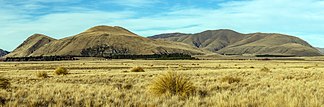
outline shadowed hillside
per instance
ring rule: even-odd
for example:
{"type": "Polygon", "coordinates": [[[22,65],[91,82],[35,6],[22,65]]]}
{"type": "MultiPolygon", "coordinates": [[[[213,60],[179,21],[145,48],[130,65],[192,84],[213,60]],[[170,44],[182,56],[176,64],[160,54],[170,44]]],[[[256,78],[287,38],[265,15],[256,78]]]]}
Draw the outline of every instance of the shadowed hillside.
{"type": "Polygon", "coordinates": [[[0,49],[0,57],[7,55],[9,52],[4,50],[0,49]]]}
{"type": "Polygon", "coordinates": [[[195,47],[182,43],[173,42],[169,41],[155,40],[139,36],[121,27],[103,26],[96,26],[85,31],[79,34],[58,40],[50,39],[43,40],[39,38],[44,38],[44,36],[36,36],[38,39],[33,36],[28,39],[11,54],[7,56],[14,57],[39,56],[65,56],[69,55],[76,56],[100,56],[123,55],[134,55],[157,54],[180,53],[194,55],[200,55],[206,53],[206,52],[195,47]]]}
{"type": "Polygon", "coordinates": [[[243,34],[230,30],[209,30],[200,33],[192,34],[171,33],[167,34],[156,35],[148,38],[151,38],[161,40],[173,41],[185,43],[199,48],[208,50],[217,53],[227,55],[283,55],[304,56],[316,56],[321,54],[317,49],[313,47],[305,41],[299,38],[292,36],[280,34],[270,33],[263,33],[243,34]]]}

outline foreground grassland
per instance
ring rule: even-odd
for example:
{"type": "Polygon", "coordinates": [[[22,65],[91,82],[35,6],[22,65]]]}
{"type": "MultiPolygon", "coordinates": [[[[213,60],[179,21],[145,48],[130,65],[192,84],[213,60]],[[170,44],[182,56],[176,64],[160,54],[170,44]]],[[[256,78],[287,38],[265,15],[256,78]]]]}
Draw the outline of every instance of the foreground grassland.
{"type": "Polygon", "coordinates": [[[84,106],[90,107],[105,106],[116,106],[121,107],[125,106],[142,107],[151,107],[162,106],[166,107],[179,106],[188,106],[192,107],[205,106],[230,107],[274,107],[278,106],[283,107],[319,107],[324,106],[324,61],[259,61],[247,60],[243,61],[219,60],[192,60],[166,61],[144,60],[110,60],[108,61],[73,61],[51,62],[28,62],[0,63],[0,73],[3,77],[8,79],[11,84],[9,88],[4,89],[0,89],[0,106],[6,106],[10,107],[21,106],[71,106],[75,107],[84,106]],[[159,74],[164,74],[169,71],[177,72],[183,76],[187,76],[196,88],[195,94],[185,97],[177,95],[157,95],[148,89],[152,82],[159,74]],[[65,75],[55,75],[54,70],[58,67],[64,67],[69,70],[69,74],[65,75]],[[142,67],[145,72],[130,72],[132,67],[142,67]],[[36,75],[42,75],[44,72],[48,74],[45,78],[41,78],[36,75]]]}

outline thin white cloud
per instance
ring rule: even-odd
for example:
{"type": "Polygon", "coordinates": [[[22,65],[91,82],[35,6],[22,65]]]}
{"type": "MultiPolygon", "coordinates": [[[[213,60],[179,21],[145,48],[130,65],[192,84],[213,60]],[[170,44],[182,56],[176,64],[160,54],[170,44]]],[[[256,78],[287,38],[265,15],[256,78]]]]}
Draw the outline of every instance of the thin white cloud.
{"type": "Polygon", "coordinates": [[[140,7],[153,6],[151,5],[161,2],[158,0],[111,0],[109,1],[108,2],[108,3],[112,3],[124,6],[135,7],[140,7]]]}
{"type": "Polygon", "coordinates": [[[223,6],[217,9],[195,8],[186,8],[165,13],[159,16],[150,17],[143,17],[138,19],[128,20],[121,25],[131,25],[135,24],[134,29],[143,29],[159,27],[164,28],[168,26],[173,26],[169,28],[171,28],[189,25],[201,25],[198,27],[194,27],[194,29],[189,28],[181,29],[157,30],[141,31],[140,33],[144,35],[150,35],[155,34],[159,32],[164,33],[162,32],[177,31],[190,33],[199,32],[202,30],[211,29],[221,29],[225,28],[232,29],[245,33],[262,32],[269,32],[282,33],[286,34],[295,35],[310,41],[311,44],[324,47],[324,45],[319,42],[324,40],[324,31],[321,29],[324,28],[324,1],[318,0],[301,0],[297,1],[291,0],[251,0],[249,1],[240,1],[226,2],[220,6],[223,6]],[[141,22],[146,22],[144,26],[136,26],[141,22]],[[310,39],[315,38],[317,39],[310,39]]]}

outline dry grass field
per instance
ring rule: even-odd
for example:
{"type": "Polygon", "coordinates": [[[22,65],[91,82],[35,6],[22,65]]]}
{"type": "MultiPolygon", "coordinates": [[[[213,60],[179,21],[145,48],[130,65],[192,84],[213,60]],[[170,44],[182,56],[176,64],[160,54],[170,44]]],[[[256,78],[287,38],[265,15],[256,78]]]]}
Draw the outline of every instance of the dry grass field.
{"type": "Polygon", "coordinates": [[[0,75],[11,83],[9,87],[1,87],[0,92],[0,106],[9,107],[16,107],[20,106],[31,107],[47,106],[54,107],[64,107],[68,106],[75,107],[176,107],[180,106],[191,107],[203,107],[207,106],[222,107],[319,107],[324,106],[324,61],[272,60],[267,61],[245,60],[179,60],[175,61],[163,60],[109,60],[107,61],[71,61],[49,62],[18,62],[0,63],[0,75]],[[156,78],[171,72],[175,72],[185,80],[189,80],[191,87],[183,89],[187,92],[180,91],[183,93],[190,92],[190,94],[182,94],[176,90],[177,94],[159,93],[151,87],[157,84],[156,78]],[[65,67],[69,72],[65,75],[58,75],[54,73],[55,69],[59,67],[65,67]],[[131,69],[135,67],[141,67],[144,71],[137,72],[131,69]]]}

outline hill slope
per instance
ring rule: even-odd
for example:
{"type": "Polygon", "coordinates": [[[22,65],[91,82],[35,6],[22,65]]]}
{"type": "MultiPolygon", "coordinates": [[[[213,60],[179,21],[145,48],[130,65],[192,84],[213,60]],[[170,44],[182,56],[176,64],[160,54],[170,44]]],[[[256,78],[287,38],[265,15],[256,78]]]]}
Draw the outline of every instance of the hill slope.
{"type": "Polygon", "coordinates": [[[9,52],[4,50],[0,49],[0,57],[4,56],[8,54],[9,54],[9,52]]]}
{"type": "Polygon", "coordinates": [[[153,36],[148,38],[171,41],[182,42],[193,46],[211,51],[219,54],[236,55],[250,54],[251,55],[263,55],[267,54],[272,55],[284,55],[307,56],[311,56],[322,55],[319,51],[310,45],[305,41],[299,38],[292,36],[280,34],[270,33],[263,33],[243,34],[230,30],[226,30],[210,30],[199,33],[193,34],[188,34],[174,33],[158,35],[153,36]]]}
{"type": "Polygon", "coordinates": [[[323,54],[324,54],[324,48],[316,48],[323,54]]]}
{"type": "MultiPolygon", "coordinates": [[[[67,55],[82,56],[102,56],[117,55],[115,54],[122,55],[130,55],[134,54],[138,55],[143,54],[152,54],[175,53],[182,53],[194,55],[199,54],[204,54],[205,52],[199,49],[189,45],[182,43],[176,43],[168,41],[155,40],[142,37],[135,34],[121,27],[103,26],[96,26],[74,36],[69,37],[57,40],[53,40],[48,43],[37,48],[32,51],[30,51],[26,48],[22,50],[18,50],[19,48],[15,50],[11,56],[19,57],[26,56],[63,56],[67,55]],[[22,54],[21,51],[27,51],[29,54],[22,54]]],[[[29,42],[25,42],[20,47],[29,47],[30,45],[25,44],[32,44],[29,42]]]]}

